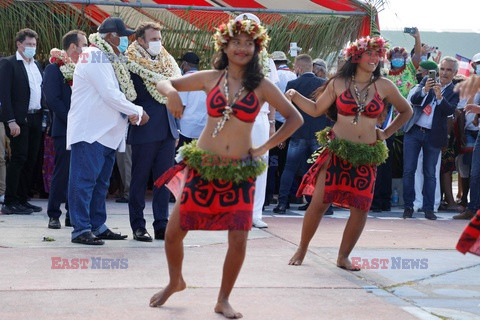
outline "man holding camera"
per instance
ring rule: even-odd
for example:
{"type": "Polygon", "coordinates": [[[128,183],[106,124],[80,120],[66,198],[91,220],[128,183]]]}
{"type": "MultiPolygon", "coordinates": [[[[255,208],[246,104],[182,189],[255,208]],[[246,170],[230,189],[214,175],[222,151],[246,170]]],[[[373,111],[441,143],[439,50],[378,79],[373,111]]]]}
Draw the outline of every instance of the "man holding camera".
{"type": "Polygon", "coordinates": [[[459,99],[458,93],[453,92],[454,86],[451,81],[458,71],[458,61],[451,57],[444,57],[440,64],[439,81],[437,82],[433,74],[423,79],[411,97],[414,113],[412,117],[404,126],[405,133],[403,150],[404,154],[403,189],[403,194],[405,207],[403,215],[404,219],[413,217],[413,202],[415,198],[414,181],[418,158],[421,148],[423,151],[423,171],[424,175],[423,198],[423,210],[427,219],[432,220],[438,219],[433,211],[436,184],[435,169],[442,147],[447,146],[447,118],[453,114],[457,106],[459,99]]]}

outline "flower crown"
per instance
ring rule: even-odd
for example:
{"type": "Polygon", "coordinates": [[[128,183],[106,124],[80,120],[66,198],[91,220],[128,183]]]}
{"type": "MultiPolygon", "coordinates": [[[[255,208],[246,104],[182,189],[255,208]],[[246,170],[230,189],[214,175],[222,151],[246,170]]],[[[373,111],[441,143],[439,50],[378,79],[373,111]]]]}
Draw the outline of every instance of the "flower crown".
{"type": "Polygon", "coordinates": [[[345,49],[343,50],[343,54],[346,60],[350,60],[354,56],[358,58],[366,51],[377,51],[382,59],[385,55],[388,45],[385,39],[381,37],[372,37],[366,36],[368,37],[363,37],[353,42],[349,43],[345,49]]]}
{"type": "Polygon", "coordinates": [[[226,45],[231,38],[238,34],[244,32],[254,39],[256,44],[260,46],[260,51],[267,46],[270,39],[265,28],[254,21],[249,19],[242,20],[236,21],[232,19],[226,23],[224,23],[217,28],[215,34],[213,35],[215,47],[215,50],[218,51],[225,45],[226,45]]]}
{"type": "Polygon", "coordinates": [[[394,54],[399,53],[401,54],[403,59],[407,59],[409,54],[408,53],[405,49],[406,48],[396,46],[387,53],[387,59],[390,60],[391,60],[394,54]]]}

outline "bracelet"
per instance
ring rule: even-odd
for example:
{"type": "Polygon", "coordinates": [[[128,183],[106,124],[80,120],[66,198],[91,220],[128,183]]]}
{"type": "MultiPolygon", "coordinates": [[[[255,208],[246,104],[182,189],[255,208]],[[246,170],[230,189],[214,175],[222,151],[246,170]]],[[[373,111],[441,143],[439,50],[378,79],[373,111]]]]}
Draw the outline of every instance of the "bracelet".
{"type": "Polygon", "coordinates": [[[275,120],[273,119],[269,120],[268,120],[270,124],[275,124],[275,120]]]}

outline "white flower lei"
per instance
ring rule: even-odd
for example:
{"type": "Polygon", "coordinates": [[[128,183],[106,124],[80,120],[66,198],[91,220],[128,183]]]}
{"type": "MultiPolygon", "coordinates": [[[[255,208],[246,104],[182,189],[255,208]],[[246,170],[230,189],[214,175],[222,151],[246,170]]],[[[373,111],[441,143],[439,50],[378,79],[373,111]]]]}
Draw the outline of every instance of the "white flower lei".
{"type": "Polygon", "coordinates": [[[264,47],[259,53],[259,61],[262,67],[262,70],[265,77],[269,77],[270,73],[270,66],[269,55],[266,49],[264,47]]]}
{"type": "Polygon", "coordinates": [[[100,50],[105,53],[111,63],[121,90],[129,101],[134,101],[137,96],[136,92],[134,88],[133,82],[130,77],[130,74],[125,64],[118,58],[113,58],[117,56],[116,55],[111,46],[103,39],[102,39],[98,33],[94,33],[89,36],[89,41],[93,44],[100,50]]]}
{"type": "Polygon", "coordinates": [[[49,58],[50,63],[58,63],[57,60],[61,61],[64,64],[59,67],[59,68],[64,78],[67,82],[73,80],[73,76],[76,64],[72,62],[71,58],[67,56],[69,55],[63,50],[61,50],[57,48],[53,48],[50,52],[50,60],[49,58]]]}
{"type": "Polygon", "coordinates": [[[147,51],[139,45],[137,41],[135,41],[127,48],[127,55],[128,59],[127,63],[127,67],[131,72],[136,74],[141,77],[148,92],[155,100],[162,104],[166,104],[167,98],[161,95],[156,88],[156,83],[163,80],[167,80],[181,77],[181,72],[174,58],[163,48],[159,55],[153,60],[150,57],[147,51]]]}

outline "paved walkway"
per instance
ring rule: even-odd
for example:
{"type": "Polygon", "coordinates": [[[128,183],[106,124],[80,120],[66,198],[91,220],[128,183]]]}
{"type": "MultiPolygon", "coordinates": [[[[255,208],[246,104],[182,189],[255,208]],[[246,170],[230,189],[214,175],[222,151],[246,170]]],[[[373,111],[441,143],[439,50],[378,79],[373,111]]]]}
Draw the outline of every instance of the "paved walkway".
{"type": "MultiPolygon", "coordinates": [[[[455,244],[467,221],[451,221],[452,212],[439,213],[439,221],[425,220],[419,212],[416,219],[401,220],[402,209],[396,208],[392,211],[370,215],[364,232],[351,256],[357,258],[364,267],[375,267],[375,261],[379,262],[378,267],[355,272],[348,272],[335,267],[336,255],[348,212],[341,209],[335,209],[335,214],[324,218],[313,240],[303,265],[298,267],[288,266],[287,262],[296,249],[299,240],[303,213],[293,209],[286,215],[272,215],[271,206],[265,209],[265,220],[270,227],[264,230],[254,229],[250,232],[246,260],[231,297],[231,304],[243,314],[245,319],[400,319],[480,319],[480,257],[463,255],[454,250],[455,244]]],[[[128,234],[129,238],[124,241],[109,241],[102,247],[90,247],[70,243],[71,227],[53,231],[47,228],[48,218],[45,211],[28,216],[0,215],[0,319],[185,319],[224,319],[213,312],[218,291],[223,260],[226,250],[226,232],[190,232],[185,241],[184,273],[188,290],[173,295],[163,308],[149,308],[148,303],[151,296],[167,283],[168,278],[163,241],[143,243],[132,240],[128,219],[128,206],[108,200],[107,207],[109,215],[107,223],[112,230],[128,234]],[[64,262],[54,263],[56,258],[80,261],[85,258],[85,269],[55,269],[51,266],[63,266],[64,262]],[[43,241],[44,237],[50,237],[56,241],[43,241]]],[[[151,203],[147,203],[146,216],[148,229],[153,235],[151,203]]],[[[46,199],[31,202],[46,209],[46,199]]]]}

